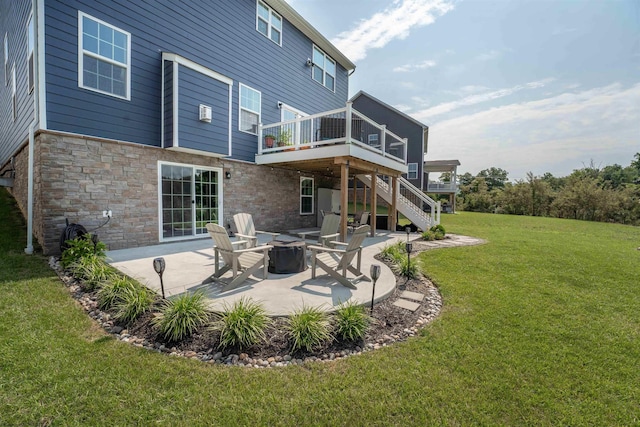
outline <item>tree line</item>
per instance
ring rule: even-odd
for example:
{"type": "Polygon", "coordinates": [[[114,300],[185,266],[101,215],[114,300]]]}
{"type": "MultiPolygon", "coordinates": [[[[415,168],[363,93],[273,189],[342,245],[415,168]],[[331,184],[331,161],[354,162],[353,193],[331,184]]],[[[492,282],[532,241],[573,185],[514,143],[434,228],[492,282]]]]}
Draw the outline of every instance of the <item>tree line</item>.
{"type": "MultiPolygon", "coordinates": [[[[629,166],[625,167],[615,164],[601,168],[593,164],[575,170],[567,177],[554,177],[550,172],[538,177],[529,171],[525,179],[509,182],[508,172],[503,169],[492,167],[481,171],[475,176],[468,172],[458,177],[459,191],[456,199],[458,208],[467,211],[553,217],[640,225],[640,153],[636,153],[629,166]]],[[[450,179],[450,174],[442,174],[441,179],[445,181],[450,179]]]]}

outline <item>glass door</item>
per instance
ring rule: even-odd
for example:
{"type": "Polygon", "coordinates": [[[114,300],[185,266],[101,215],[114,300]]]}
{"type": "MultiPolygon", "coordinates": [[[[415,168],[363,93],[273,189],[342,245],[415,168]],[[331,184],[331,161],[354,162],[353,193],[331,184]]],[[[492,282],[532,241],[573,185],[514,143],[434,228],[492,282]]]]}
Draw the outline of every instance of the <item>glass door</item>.
{"type": "Polygon", "coordinates": [[[185,237],[191,237],[206,234],[206,223],[211,222],[220,224],[221,196],[221,169],[198,168],[188,165],[161,163],[160,168],[161,236],[161,240],[185,237]]]}

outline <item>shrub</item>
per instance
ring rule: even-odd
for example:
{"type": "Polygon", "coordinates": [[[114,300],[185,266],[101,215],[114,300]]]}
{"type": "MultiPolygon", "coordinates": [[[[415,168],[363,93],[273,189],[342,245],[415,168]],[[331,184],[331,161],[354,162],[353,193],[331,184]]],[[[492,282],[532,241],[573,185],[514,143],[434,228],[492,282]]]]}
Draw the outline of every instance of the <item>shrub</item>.
{"type": "Polygon", "coordinates": [[[153,325],[159,330],[160,334],[170,341],[179,341],[189,336],[200,326],[206,323],[209,317],[203,292],[197,292],[192,294],[188,293],[171,299],[165,299],[159,312],[153,321],[153,325]]]}
{"type": "Polygon", "coordinates": [[[287,321],[286,327],[287,331],[291,338],[293,352],[299,349],[303,349],[310,351],[319,346],[333,339],[331,332],[331,325],[327,314],[321,311],[317,308],[309,307],[305,307],[293,313],[287,321]]]}
{"type": "Polygon", "coordinates": [[[221,331],[220,344],[223,348],[234,346],[241,348],[245,348],[255,344],[265,339],[265,331],[271,320],[266,313],[262,305],[244,297],[237,301],[230,307],[225,307],[225,311],[218,314],[219,320],[213,328],[221,331]]]}
{"type": "Polygon", "coordinates": [[[422,239],[426,241],[431,241],[435,240],[436,236],[436,234],[435,232],[431,230],[426,230],[428,231],[424,231],[421,235],[422,239]]]}
{"type": "Polygon", "coordinates": [[[335,327],[336,335],[343,340],[355,341],[364,338],[371,320],[371,318],[367,315],[364,307],[352,301],[341,305],[337,310],[335,315],[336,321],[335,327]]]}
{"type": "Polygon", "coordinates": [[[442,224],[438,224],[434,226],[429,229],[435,233],[440,233],[444,236],[446,233],[444,226],[442,224]]]}
{"type": "Polygon", "coordinates": [[[135,284],[134,286],[126,286],[118,295],[116,301],[113,307],[116,311],[115,316],[116,319],[125,323],[129,323],[136,319],[141,315],[150,310],[157,296],[154,292],[144,286],[135,284]]]}
{"type": "Polygon", "coordinates": [[[95,243],[93,242],[91,234],[87,233],[75,239],[69,240],[66,241],[67,247],[61,255],[60,261],[63,268],[67,268],[81,259],[90,256],[95,256],[103,261],[106,257],[106,245],[102,242],[99,241],[95,243]]]}
{"type": "Polygon", "coordinates": [[[392,267],[396,273],[409,279],[413,279],[419,277],[419,271],[417,261],[415,258],[412,263],[405,257],[404,257],[392,267]]]}
{"type": "Polygon", "coordinates": [[[107,282],[103,283],[101,287],[98,289],[97,296],[98,305],[101,310],[108,310],[114,307],[117,303],[121,301],[123,293],[126,288],[134,288],[139,285],[131,279],[125,276],[114,276],[107,282]]]}

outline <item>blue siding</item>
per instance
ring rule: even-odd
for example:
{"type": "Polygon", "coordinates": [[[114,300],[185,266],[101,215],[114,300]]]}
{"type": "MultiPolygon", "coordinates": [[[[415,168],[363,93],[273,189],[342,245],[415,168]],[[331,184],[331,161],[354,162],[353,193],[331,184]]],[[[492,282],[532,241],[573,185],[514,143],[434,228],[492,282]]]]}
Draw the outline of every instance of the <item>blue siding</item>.
{"type": "Polygon", "coordinates": [[[385,124],[388,130],[396,134],[401,137],[408,139],[407,148],[407,163],[418,163],[418,178],[414,180],[410,180],[411,183],[419,188],[421,187],[424,161],[423,156],[423,127],[394,110],[369,97],[365,94],[362,94],[353,100],[353,108],[380,124],[385,124]]]}
{"type": "Polygon", "coordinates": [[[262,123],[279,122],[281,114],[276,104],[281,101],[308,113],[343,107],[348,95],[348,72],[338,64],[336,75],[336,92],[331,91],[311,80],[311,68],[306,66],[306,59],[312,55],[313,42],[288,22],[284,21],[282,48],[255,30],[256,1],[252,0],[197,2],[178,2],[163,0],[148,2],[132,2],[128,0],[53,0],[45,2],[46,24],[47,96],[48,128],[159,146],[161,138],[160,120],[161,108],[161,52],[175,53],[234,80],[232,110],[233,158],[252,161],[257,150],[257,137],[238,131],[238,83],[243,83],[262,92],[262,123]],[[132,69],[131,100],[127,101],[79,88],[77,72],[77,22],[78,10],[131,33],[132,69]]]}
{"type": "Polygon", "coordinates": [[[179,78],[179,111],[178,130],[180,147],[193,149],[227,155],[229,151],[229,85],[199,73],[184,66],[180,65],[178,74],[179,78]],[[208,123],[199,121],[199,104],[209,105],[212,109],[212,122],[208,123]]]}
{"type": "Polygon", "coordinates": [[[29,126],[34,120],[34,102],[35,90],[28,94],[27,51],[27,21],[31,11],[31,0],[0,0],[0,61],[0,167],[9,160],[23,142],[27,140],[29,126]],[[16,85],[17,119],[13,120],[11,68],[14,63],[16,72],[16,85]],[[6,79],[4,63],[4,33],[8,34],[8,79],[6,79]]]}

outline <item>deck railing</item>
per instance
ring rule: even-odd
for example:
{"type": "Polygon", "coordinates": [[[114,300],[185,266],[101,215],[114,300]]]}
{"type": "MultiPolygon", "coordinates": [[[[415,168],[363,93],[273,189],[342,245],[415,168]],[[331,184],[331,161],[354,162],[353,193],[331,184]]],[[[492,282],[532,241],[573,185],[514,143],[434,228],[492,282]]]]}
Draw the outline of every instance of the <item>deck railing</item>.
{"type": "Polygon", "coordinates": [[[455,192],[457,189],[457,185],[453,183],[445,182],[429,182],[427,185],[427,192],[455,192]]]}
{"type": "Polygon", "coordinates": [[[381,125],[352,108],[352,103],[348,102],[345,108],[338,109],[307,116],[302,116],[292,120],[258,126],[258,155],[294,150],[314,148],[337,144],[354,144],[383,156],[392,158],[406,165],[407,157],[407,140],[387,130],[385,125],[381,125]]]}

